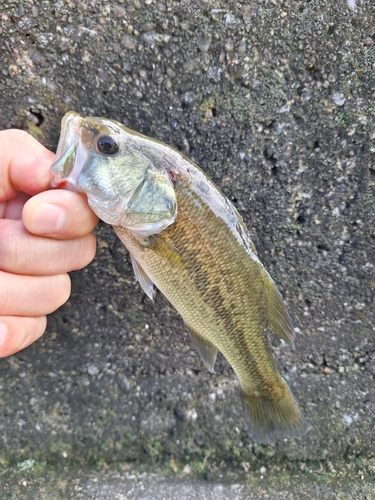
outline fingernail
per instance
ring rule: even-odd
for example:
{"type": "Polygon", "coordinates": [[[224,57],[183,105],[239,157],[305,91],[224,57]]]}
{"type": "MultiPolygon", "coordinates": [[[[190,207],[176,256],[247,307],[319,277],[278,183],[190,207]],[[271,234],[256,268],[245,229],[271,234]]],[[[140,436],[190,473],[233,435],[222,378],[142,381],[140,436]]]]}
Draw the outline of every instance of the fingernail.
{"type": "Polygon", "coordinates": [[[0,347],[5,341],[5,337],[7,333],[7,326],[1,323],[0,324],[0,347]]]}
{"type": "Polygon", "coordinates": [[[34,232],[40,234],[46,234],[55,233],[59,231],[63,226],[66,218],[65,214],[63,210],[57,206],[52,204],[43,203],[39,206],[34,215],[32,222],[32,228],[29,228],[34,232]]]}

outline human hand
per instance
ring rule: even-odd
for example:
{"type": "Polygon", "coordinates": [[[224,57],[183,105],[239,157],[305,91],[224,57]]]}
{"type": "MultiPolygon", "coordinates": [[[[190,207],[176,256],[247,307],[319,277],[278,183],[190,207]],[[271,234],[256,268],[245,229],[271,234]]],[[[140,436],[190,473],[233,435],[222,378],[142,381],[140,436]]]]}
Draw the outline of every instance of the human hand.
{"type": "Polygon", "coordinates": [[[55,155],[46,149],[31,136],[25,132],[18,130],[0,131],[0,357],[8,356],[28,346],[44,333],[46,325],[46,316],[64,304],[70,295],[70,278],[66,273],[86,266],[95,257],[96,241],[92,232],[98,220],[96,216],[88,206],[84,196],[65,190],[46,190],[50,182],[50,167],[55,155]]]}

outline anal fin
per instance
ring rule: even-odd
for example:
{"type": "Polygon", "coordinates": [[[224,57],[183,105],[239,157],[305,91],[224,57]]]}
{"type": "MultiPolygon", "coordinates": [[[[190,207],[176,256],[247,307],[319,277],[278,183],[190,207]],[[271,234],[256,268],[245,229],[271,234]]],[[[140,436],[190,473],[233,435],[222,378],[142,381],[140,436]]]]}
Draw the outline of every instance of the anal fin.
{"type": "Polygon", "coordinates": [[[193,341],[195,346],[203,361],[206,367],[210,373],[214,373],[214,367],[217,355],[217,348],[209,341],[196,332],[195,330],[185,324],[186,327],[193,341]]]}
{"type": "Polygon", "coordinates": [[[135,276],[141,287],[151,300],[153,300],[153,288],[154,286],[152,281],[142,267],[135,258],[131,254],[131,260],[135,276]]]}

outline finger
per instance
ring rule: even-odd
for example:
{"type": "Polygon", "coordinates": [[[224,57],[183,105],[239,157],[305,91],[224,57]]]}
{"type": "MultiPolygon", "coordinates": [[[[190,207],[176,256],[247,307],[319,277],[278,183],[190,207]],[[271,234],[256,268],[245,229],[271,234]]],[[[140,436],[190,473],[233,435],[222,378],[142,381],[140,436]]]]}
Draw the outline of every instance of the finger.
{"type": "Polygon", "coordinates": [[[49,168],[54,159],[55,155],[44,147],[30,135],[24,131],[16,130],[6,130],[0,132],[0,149],[2,153],[0,157],[0,201],[8,200],[15,196],[15,191],[22,191],[27,193],[33,195],[47,189],[51,177],[49,168]]]}
{"type": "Polygon", "coordinates": [[[56,240],[34,235],[28,232],[23,225],[22,221],[8,220],[4,219],[0,221],[0,269],[3,271],[20,275],[56,275],[80,269],[89,264],[95,256],[96,246],[96,240],[94,235],[90,233],[80,238],[76,238],[71,240],[56,240]]]}
{"type": "Polygon", "coordinates": [[[35,317],[48,314],[56,310],[68,300],[71,289],[70,277],[66,274],[62,274],[53,276],[24,276],[7,273],[0,271],[0,307],[1,315],[8,316],[28,316],[35,317]]]}
{"type": "Polygon", "coordinates": [[[98,218],[88,206],[86,197],[70,191],[64,190],[52,190],[41,193],[27,201],[24,207],[22,217],[26,228],[32,233],[59,239],[70,239],[79,237],[90,233],[94,228],[98,222],[98,218]]]}
{"type": "Polygon", "coordinates": [[[26,202],[31,196],[21,192],[17,192],[15,197],[10,200],[5,204],[3,213],[0,218],[18,220],[22,219],[22,213],[23,207],[26,202]]]}
{"type": "Polygon", "coordinates": [[[46,328],[46,316],[36,317],[30,317],[0,316],[0,357],[3,357],[11,355],[23,349],[31,344],[39,338],[44,332],[46,328]]]}

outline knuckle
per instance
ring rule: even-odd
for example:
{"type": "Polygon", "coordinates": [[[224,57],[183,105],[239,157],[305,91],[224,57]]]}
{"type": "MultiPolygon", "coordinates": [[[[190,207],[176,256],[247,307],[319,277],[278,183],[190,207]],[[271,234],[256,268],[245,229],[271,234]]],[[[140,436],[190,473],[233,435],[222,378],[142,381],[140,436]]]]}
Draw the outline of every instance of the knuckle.
{"type": "Polygon", "coordinates": [[[0,226],[0,269],[6,271],[14,269],[22,270],[23,273],[27,273],[30,267],[32,260],[32,248],[29,239],[25,236],[25,232],[18,221],[8,220],[2,220],[0,226]]]}
{"type": "Polygon", "coordinates": [[[4,270],[8,269],[10,265],[12,260],[17,259],[16,248],[12,248],[16,242],[16,238],[14,238],[14,233],[11,227],[11,224],[6,220],[1,221],[0,236],[0,269],[4,270]]]}

